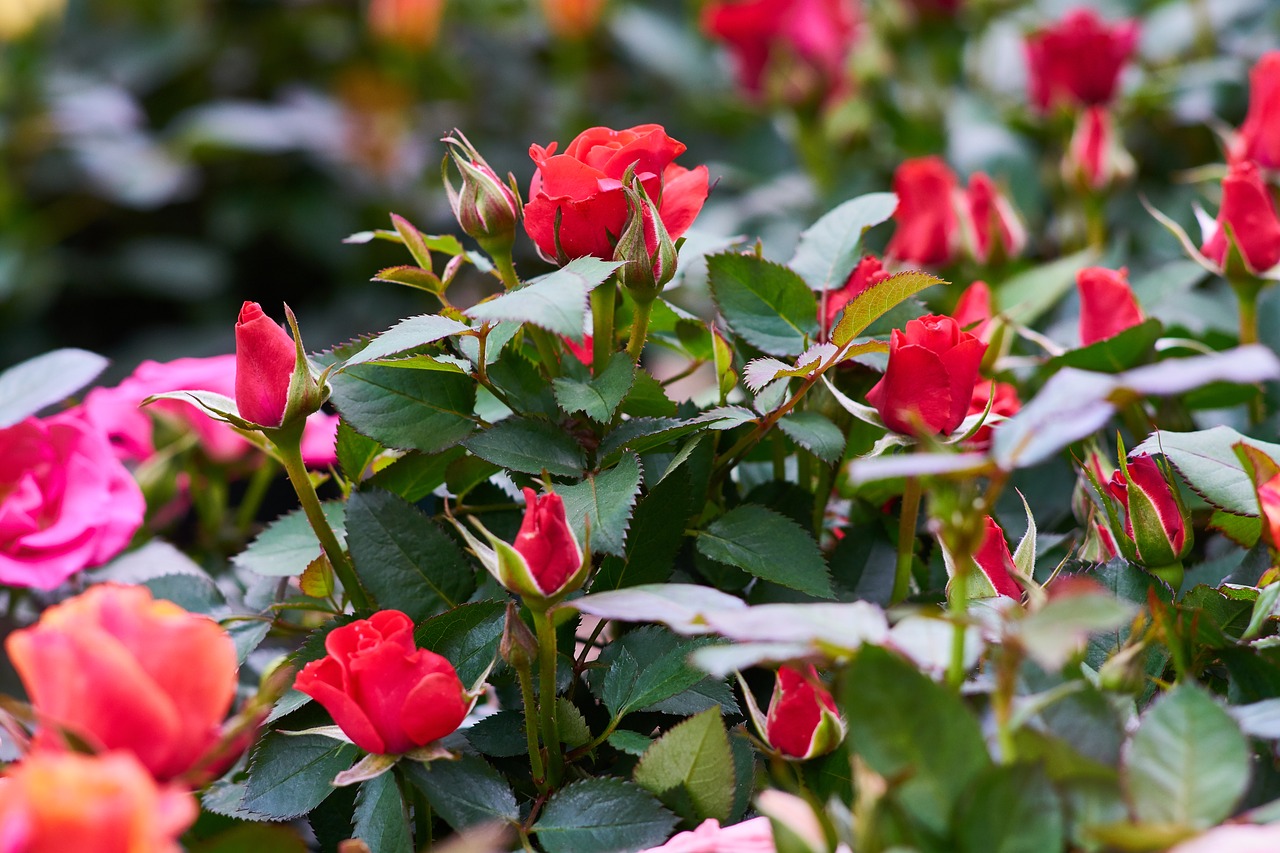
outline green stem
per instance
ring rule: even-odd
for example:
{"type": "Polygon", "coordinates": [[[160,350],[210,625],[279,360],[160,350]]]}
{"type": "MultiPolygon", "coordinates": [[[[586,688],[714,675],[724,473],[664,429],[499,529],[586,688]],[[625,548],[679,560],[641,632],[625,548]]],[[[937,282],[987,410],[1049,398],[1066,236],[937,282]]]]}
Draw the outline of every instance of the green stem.
{"type": "Polygon", "coordinates": [[[287,475],[297,494],[306,516],[325,554],[354,606],[358,609],[369,609],[372,605],[356,574],[352,565],[325,517],[320,502],[301,457],[299,439],[302,432],[299,428],[296,439],[275,444],[287,475]]]}
{"type": "Polygon", "coordinates": [[[590,299],[592,314],[593,337],[592,348],[592,370],[594,375],[599,376],[604,370],[614,351],[615,330],[616,286],[611,279],[592,290],[590,299]]]}
{"type": "Polygon", "coordinates": [[[812,526],[815,536],[821,536],[827,507],[833,486],[834,476],[834,470],[832,466],[825,464],[820,464],[814,495],[814,509],[812,526]]]}
{"type": "Polygon", "coordinates": [[[1016,743],[1013,737],[1012,718],[1013,703],[1019,666],[1021,661],[1020,648],[1013,643],[1006,642],[1000,647],[996,675],[996,689],[993,696],[993,707],[997,730],[997,741],[1000,747],[1001,763],[1012,764],[1016,762],[1016,743]]]}
{"type": "Polygon", "coordinates": [[[891,598],[891,604],[896,604],[906,599],[910,589],[910,583],[916,538],[916,531],[922,491],[918,478],[910,477],[906,481],[902,502],[897,549],[897,558],[894,582],[891,598]]]}
{"type": "Polygon", "coordinates": [[[541,793],[546,787],[546,778],[543,759],[538,740],[538,724],[535,718],[534,709],[538,707],[535,697],[533,685],[533,676],[527,663],[516,667],[524,708],[525,728],[533,781],[541,793]]]}
{"type": "Polygon", "coordinates": [[[575,760],[590,753],[601,744],[606,741],[617,728],[621,719],[620,717],[613,717],[602,732],[588,743],[573,749],[567,754],[567,759],[571,761],[575,760]]]}
{"type": "Polygon", "coordinates": [[[550,788],[558,787],[563,771],[564,760],[559,737],[556,696],[557,638],[550,614],[546,611],[534,609],[533,614],[538,645],[538,664],[540,683],[538,696],[542,739],[547,755],[547,783],[550,788]]]}
{"type": "Polygon", "coordinates": [[[514,268],[513,260],[509,251],[504,254],[500,254],[492,257],[499,276],[506,290],[512,290],[518,287],[520,283],[518,276],[514,268]]]}
{"type": "Polygon", "coordinates": [[[644,301],[636,300],[635,305],[633,322],[627,352],[633,362],[638,364],[646,338],[653,304],[652,300],[644,301]]]}
{"type": "Polygon", "coordinates": [[[953,635],[950,661],[946,677],[947,683],[958,691],[965,679],[964,659],[965,655],[967,594],[968,586],[967,580],[972,564],[972,557],[968,553],[955,555],[955,573],[948,588],[948,608],[953,624],[953,635]]]}
{"type": "Polygon", "coordinates": [[[530,334],[538,353],[542,368],[549,378],[554,378],[560,375],[559,358],[555,346],[548,332],[531,324],[525,324],[524,328],[530,334]]]}
{"type": "Polygon", "coordinates": [[[1239,342],[1241,346],[1258,342],[1258,327],[1257,302],[1261,289],[1256,281],[1250,280],[1234,280],[1230,283],[1237,296],[1239,308],[1239,342]]]}
{"type": "Polygon", "coordinates": [[[241,536],[246,536],[256,517],[267,491],[277,472],[276,462],[268,456],[264,456],[262,463],[253,473],[237,511],[236,520],[236,527],[241,536]]]}
{"type": "Polygon", "coordinates": [[[1086,238],[1088,247],[1098,251],[1105,250],[1107,233],[1104,196],[1094,193],[1090,193],[1083,198],[1083,209],[1086,227],[1086,238]]]}

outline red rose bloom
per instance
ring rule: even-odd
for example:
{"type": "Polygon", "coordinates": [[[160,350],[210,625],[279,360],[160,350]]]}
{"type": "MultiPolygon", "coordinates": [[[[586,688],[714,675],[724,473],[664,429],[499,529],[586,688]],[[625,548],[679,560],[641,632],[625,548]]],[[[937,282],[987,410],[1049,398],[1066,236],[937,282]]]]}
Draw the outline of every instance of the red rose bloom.
{"type": "Polygon", "coordinates": [[[1145,318],[1128,284],[1126,267],[1117,271],[1099,267],[1081,269],[1077,275],[1077,288],[1081,299],[1080,337],[1082,345],[1086,346],[1111,337],[1131,327],[1142,323],[1145,318]]]}
{"type": "Polygon", "coordinates": [[[1280,223],[1268,188],[1263,180],[1257,165],[1250,161],[1240,161],[1230,166],[1222,184],[1222,202],[1215,231],[1201,249],[1204,254],[1221,266],[1227,263],[1228,236],[1224,225],[1230,225],[1237,245],[1249,270],[1256,273],[1266,272],[1280,263],[1280,223]]]}
{"type": "Polygon", "coordinates": [[[265,314],[257,302],[244,302],[235,327],[236,355],[235,396],[240,416],[248,421],[268,427],[280,426],[284,417],[291,379],[295,368],[297,353],[294,341],[282,327],[265,314]]]}
{"type": "Polygon", "coordinates": [[[563,502],[558,494],[550,493],[540,497],[531,489],[525,487],[526,509],[520,530],[512,546],[522,556],[539,590],[545,595],[555,595],[581,567],[583,556],[566,518],[563,502]]]}
{"type": "Polygon", "coordinates": [[[401,754],[441,738],[455,731],[467,714],[470,703],[452,665],[442,656],[415,646],[412,620],[401,611],[385,610],[333,630],[325,639],[326,658],[308,663],[297,677],[295,687],[323,705],[343,732],[361,749],[375,754],[401,754]]]}
{"type": "Polygon", "coordinates": [[[960,239],[955,204],[957,180],[950,168],[938,157],[925,157],[904,161],[894,173],[893,188],[899,203],[894,215],[897,228],[886,249],[886,255],[902,262],[929,266],[945,264],[953,258],[960,239]]]}
{"type": "Polygon", "coordinates": [[[1252,160],[1265,169],[1273,170],[1280,169],[1280,51],[1272,51],[1263,55],[1251,71],[1249,105],[1247,115],[1232,144],[1230,154],[1233,161],[1252,160]]]}
{"type": "Polygon", "coordinates": [[[1058,104],[1088,106],[1108,103],[1112,99],[1123,67],[1135,47],[1138,35],[1137,21],[1124,21],[1110,27],[1092,9],[1082,8],[1071,12],[1058,23],[1029,35],[1025,43],[1031,102],[1043,112],[1058,104]]]}
{"type": "Polygon", "coordinates": [[[826,308],[824,320],[824,332],[829,332],[847,304],[866,290],[890,277],[890,273],[884,269],[879,259],[870,254],[861,259],[848,278],[843,286],[826,294],[826,308]]]}
{"type": "Polygon", "coordinates": [[[888,364],[884,377],[867,393],[867,400],[877,409],[888,428],[899,433],[910,435],[922,428],[935,434],[949,435],[960,425],[968,413],[980,365],[987,345],[972,334],[962,331],[952,317],[931,315],[908,322],[904,331],[894,330],[891,336],[888,364]]]}
{"type": "Polygon", "coordinates": [[[767,714],[764,735],[769,744],[784,755],[794,758],[805,759],[828,753],[839,745],[844,736],[844,726],[831,693],[823,686],[813,666],[809,664],[806,673],[788,666],[780,666],[772,699],[767,714]]]}
{"type": "Polygon", "coordinates": [[[672,163],[687,147],[668,136],[662,126],[649,124],[618,131],[598,126],[580,133],[561,154],[555,154],[558,144],[530,146],[530,156],[537,165],[524,211],[525,229],[544,257],[562,263],[585,256],[613,259],[615,243],[623,231],[629,210],[621,179],[632,165],[648,196],[659,204],[659,214],[673,241],[685,233],[701,209],[709,191],[707,167],[703,166],[690,170],[672,163]]]}
{"type": "Polygon", "coordinates": [[[701,26],[707,34],[726,43],[731,50],[740,86],[754,97],[760,95],[768,73],[775,66],[791,72],[782,87],[789,100],[805,100],[815,92],[828,96],[845,88],[845,64],[855,39],[859,20],[858,6],[854,0],[744,0],[740,2],[713,2],[704,9],[701,26]]]}

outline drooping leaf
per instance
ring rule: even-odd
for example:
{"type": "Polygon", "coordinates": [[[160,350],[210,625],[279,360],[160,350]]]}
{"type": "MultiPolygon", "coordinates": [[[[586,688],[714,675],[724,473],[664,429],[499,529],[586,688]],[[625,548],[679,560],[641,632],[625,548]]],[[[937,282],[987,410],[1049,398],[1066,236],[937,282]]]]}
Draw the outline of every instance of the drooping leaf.
{"type": "Polygon", "coordinates": [[[463,443],[475,455],[502,467],[524,473],[539,474],[544,470],[553,475],[564,476],[579,476],[586,464],[582,448],[571,435],[550,422],[533,418],[511,417],[499,422],[463,443]]]}
{"type": "Polygon", "coordinates": [[[579,484],[556,487],[564,503],[566,517],[581,542],[585,541],[586,526],[590,526],[590,537],[592,552],[622,556],[632,513],[641,487],[641,469],[639,459],[633,454],[626,454],[612,469],[588,476],[579,484]]]}
{"type": "Polygon", "coordinates": [[[772,355],[798,355],[817,333],[817,304],[812,292],[802,278],[788,268],[755,256],[730,252],[711,256],[707,259],[712,296],[725,320],[733,331],[752,345],[772,355]]]}
{"type": "Polygon", "coordinates": [[[732,510],[714,521],[698,534],[698,551],[711,559],[741,568],[758,577],[820,597],[832,598],[829,573],[817,544],[809,533],[788,518],[761,506],[745,504],[732,510]]]}
{"type": "Polygon", "coordinates": [[[711,817],[723,822],[728,819],[734,792],[734,767],[727,736],[719,709],[712,708],[677,724],[648,748],[634,770],[634,781],[658,796],[661,800],[684,818],[698,823],[711,817]]]}
{"type": "Polygon", "coordinates": [[[677,821],[649,792],[634,784],[610,777],[598,777],[573,783],[561,789],[549,799],[533,828],[539,842],[548,853],[581,853],[588,850],[603,853],[630,853],[663,843],[677,821]]]}
{"type": "Polygon", "coordinates": [[[0,373],[0,428],[9,427],[53,404],[62,401],[93,381],[106,368],[108,361],[104,357],[82,349],[66,348],[45,353],[13,366],[0,373]]]}

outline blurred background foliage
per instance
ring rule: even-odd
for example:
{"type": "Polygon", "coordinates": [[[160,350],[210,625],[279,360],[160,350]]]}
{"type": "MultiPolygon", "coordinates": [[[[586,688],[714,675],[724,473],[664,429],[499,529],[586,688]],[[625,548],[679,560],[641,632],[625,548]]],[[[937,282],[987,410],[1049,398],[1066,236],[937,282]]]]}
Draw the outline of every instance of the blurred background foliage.
{"type": "MultiPolygon", "coordinates": [[[[1216,209],[1218,130],[1239,124],[1245,110],[1247,70],[1260,53],[1280,45],[1280,4],[1272,0],[1092,0],[1088,2],[967,0],[953,17],[921,0],[864,0],[849,94],[816,117],[750,102],[735,87],[728,56],[699,30],[699,0],[606,1],[585,0],[217,0],[0,0],[0,367],[56,347],[74,345],[109,354],[116,379],[142,360],[230,352],[233,319],[242,300],[292,304],[313,349],[429,309],[413,291],[368,281],[379,268],[402,262],[401,249],[385,243],[343,244],[347,234],[387,225],[390,210],[407,216],[426,232],[456,231],[439,178],[443,133],[461,128],[499,172],[512,171],[524,190],[532,173],[529,143],[566,142],[586,126],[660,123],[690,147],[683,164],[708,163],[717,185],[690,238],[714,247],[732,234],[763,238],[766,255],[787,258],[800,230],[826,208],[861,191],[889,188],[893,169],[906,157],[940,153],[961,175],[986,170],[1008,189],[1029,227],[1030,250],[1008,273],[1057,257],[1080,240],[1057,172],[1070,122],[1041,121],[1027,106],[1022,34],[1083,4],[1110,18],[1141,17],[1139,54],[1124,78],[1119,122],[1138,169],[1135,185],[1108,200],[1107,265],[1131,265],[1139,295],[1155,316],[1182,313],[1192,332],[1235,329],[1230,300],[1179,301],[1187,285],[1144,275],[1168,262],[1191,276],[1175,242],[1140,206],[1141,194],[1191,228],[1193,201],[1216,209]]],[[[522,238],[516,260],[525,276],[544,266],[522,238]]],[[[697,300],[697,275],[685,285],[697,300]]]]}

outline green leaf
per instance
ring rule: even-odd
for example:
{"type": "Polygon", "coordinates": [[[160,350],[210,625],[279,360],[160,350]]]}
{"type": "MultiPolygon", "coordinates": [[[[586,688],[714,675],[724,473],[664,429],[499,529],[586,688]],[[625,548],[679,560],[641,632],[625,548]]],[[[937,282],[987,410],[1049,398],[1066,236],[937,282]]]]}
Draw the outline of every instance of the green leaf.
{"type": "Polygon", "coordinates": [[[453,319],[437,315],[419,315],[402,320],[390,329],[374,338],[361,351],[347,359],[342,369],[377,360],[436,342],[452,335],[470,330],[468,326],[453,319]]]}
{"type": "Polygon", "coordinates": [[[707,558],[741,568],[760,578],[822,598],[833,598],[828,569],[816,543],[810,534],[793,521],[762,506],[744,504],[723,515],[698,534],[697,548],[707,558]]]}
{"type": "Polygon", "coordinates": [[[1065,823],[1062,803],[1042,768],[1032,765],[1016,765],[991,768],[975,780],[955,817],[957,853],[1056,853],[1065,847],[1065,823]]]}
{"type": "Polygon", "coordinates": [[[415,631],[415,641],[419,646],[433,651],[447,658],[453,665],[463,685],[470,686],[482,675],[496,656],[504,624],[505,601],[486,600],[461,605],[419,624],[415,631]]]}
{"type": "Polygon", "coordinates": [[[519,710],[511,709],[504,709],[481,719],[465,730],[465,738],[477,751],[486,756],[505,758],[527,755],[528,745],[523,713],[519,710]]]}
{"type": "Polygon", "coordinates": [[[62,401],[93,381],[108,366],[108,359],[83,349],[65,348],[45,353],[13,366],[0,373],[0,428],[9,427],[53,404],[62,401]]]}
{"type": "Polygon", "coordinates": [[[501,421],[463,443],[469,451],[489,462],[514,471],[537,475],[544,470],[553,475],[571,477],[580,476],[586,464],[582,448],[569,433],[552,423],[534,418],[512,417],[501,421]]]}
{"type": "Polygon", "coordinates": [[[897,197],[892,193],[881,192],[863,195],[845,202],[828,212],[802,233],[794,256],[788,265],[804,279],[810,288],[817,291],[836,289],[844,285],[860,259],[862,237],[869,228],[886,221],[891,217],[898,204],[897,197]]]}
{"type": "Polygon", "coordinates": [[[400,265],[382,269],[370,280],[391,283],[397,283],[434,294],[440,294],[445,288],[439,277],[430,270],[411,265],[400,265]]]}
{"type": "Polygon", "coordinates": [[[1274,459],[1280,460],[1280,445],[1261,441],[1244,435],[1226,426],[1219,426],[1192,432],[1175,432],[1159,429],[1134,449],[1134,453],[1163,454],[1191,489],[1215,507],[1236,515],[1258,517],[1260,513],[1253,482],[1234,449],[1240,443],[1256,448],[1274,459]]]}
{"type": "Polygon", "coordinates": [[[448,468],[455,461],[465,456],[465,448],[455,447],[435,454],[424,454],[417,452],[409,452],[372,476],[367,481],[369,486],[394,493],[410,503],[415,503],[430,494],[445,481],[448,468]]]}
{"type": "Polygon", "coordinates": [[[358,433],[344,421],[340,421],[337,432],[336,449],[339,465],[344,477],[351,483],[359,483],[370,465],[383,448],[379,443],[358,433]]]}
{"type": "Polygon", "coordinates": [[[663,385],[645,370],[636,370],[634,383],[622,403],[621,411],[632,418],[672,418],[677,412],[677,406],[666,394],[663,385]]]}
{"type": "Polygon", "coordinates": [[[389,447],[433,453],[451,447],[470,434],[475,424],[472,413],[475,402],[475,384],[469,376],[436,371],[407,370],[378,365],[361,365],[331,377],[332,401],[347,422],[360,433],[389,447]]]}
{"type": "Polygon", "coordinates": [[[534,415],[553,421],[559,421],[563,416],[552,388],[539,368],[520,350],[513,349],[489,367],[489,380],[502,391],[512,408],[523,415],[534,415]]]}
{"type": "Polygon", "coordinates": [[[365,842],[372,853],[414,853],[414,845],[407,811],[393,773],[384,773],[361,784],[357,795],[354,816],[353,837],[365,842]]]}
{"type": "Polygon", "coordinates": [[[621,264],[617,262],[608,262],[592,257],[583,257],[574,260],[557,271],[533,281],[520,288],[473,306],[464,313],[473,318],[490,322],[509,321],[532,324],[561,336],[580,337],[584,328],[588,295],[593,288],[608,278],[621,264]]]}
{"type": "Polygon", "coordinates": [[[608,667],[591,671],[591,686],[615,718],[620,718],[633,711],[649,707],[679,694],[703,682],[707,675],[691,665],[688,660],[690,653],[708,643],[707,639],[684,640],[656,626],[647,626],[628,633],[609,643],[599,660],[608,667]]]}
{"type": "Polygon", "coordinates": [[[944,280],[925,272],[913,270],[897,273],[863,291],[846,305],[837,324],[831,332],[831,340],[838,346],[844,346],[852,342],[880,317],[901,303],[925,289],[938,284],[947,284],[944,280]]]}
{"type": "Polygon", "coordinates": [[[1096,262],[1098,257],[1094,250],[1087,249],[1080,252],[1028,270],[1007,280],[998,289],[999,304],[1005,306],[1003,313],[1020,323],[1027,325],[1032,324],[1049,310],[1073,288],[1078,271],[1096,262]]]}
{"type": "Polygon", "coordinates": [[[697,823],[709,818],[726,821],[732,805],[735,785],[733,758],[719,708],[712,708],[682,722],[667,732],[647,750],[635,768],[634,779],[638,784],[657,795],[663,802],[689,821],[697,823]]]}
{"type": "Polygon", "coordinates": [[[620,751],[631,755],[640,756],[649,748],[653,741],[648,737],[633,731],[623,730],[617,730],[606,739],[610,744],[620,751]]]}
{"type": "Polygon", "coordinates": [[[520,817],[515,797],[507,781],[484,760],[476,756],[462,755],[456,760],[438,760],[427,764],[411,761],[401,762],[401,768],[414,786],[421,790],[434,810],[455,830],[492,821],[515,823],[520,817]]]}
{"type": "Polygon", "coordinates": [[[823,415],[816,412],[792,412],[778,421],[777,425],[788,437],[823,461],[833,465],[843,457],[846,435],[833,423],[823,415]]]}
{"type": "Polygon", "coordinates": [[[631,853],[663,843],[677,821],[650,793],[635,785],[612,777],[599,777],[569,784],[550,798],[533,829],[541,846],[549,853],[631,853]]]}
{"type": "Polygon", "coordinates": [[[415,508],[389,492],[371,490],[352,494],[347,505],[348,546],[356,572],[364,586],[381,607],[401,610],[416,622],[445,609],[455,607],[469,597],[476,587],[475,572],[460,548],[438,525],[415,508]]]}
{"type": "Polygon", "coordinates": [[[1249,785],[1251,756],[1248,744],[1235,721],[1215,699],[1194,684],[1182,683],[1157,700],[1143,716],[1123,758],[1122,776],[1133,812],[1140,822],[1204,829],[1217,824],[1229,816],[1249,785]]]}
{"type": "Polygon", "coordinates": [[[351,767],[359,753],[358,747],[321,735],[292,736],[271,732],[261,740],[251,756],[245,795],[240,807],[264,818],[274,820],[290,820],[305,814],[317,807],[333,792],[332,780],[338,773],[351,767]]]}
{"type": "Polygon", "coordinates": [[[586,525],[590,526],[591,548],[593,552],[622,556],[631,515],[640,491],[641,469],[638,457],[633,454],[626,454],[613,469],[589,476],[578,484],[556,488],[564,503],[566,517],[577,535],[580,542],[584,542],[586,525]]]}
{"type": "Polygon", "coordinates": [[[561,409],[566,413],[583,412],[594,421],[601,423],[609,421],[632,387],[635,377],[635,366],[626,352],[614,353],[600,375],[583,381],[560,376],[552,381],[555,398],[561,409]]]}
{"type": "Polygon", "coordinates": [[[707,257],[712,296],[723,317],[733,331],[752,345],[772,355],[796,355],[802,352],[817,333],[817,302],[805,281],[788,268],[752,255],[730,252],[707,257]]]}
{"type": "Polygon", "coordinates": [[[1064,367],[1072,367],[1080,369],[1108,373],[1116,373],[1130,368],[1145,360],[1153,350],[1156,342],[1163,332],[1163,325],[1159,320],[1152,318],[1126,329],[1113,336],[1067,352],[1050,360],[1045,369],[1051,372],[1064,367]]]}
{"type": "Polygon", "coordinates": [[[605,559],[592,584],[592,590],[597,592],[642,584],[660,583],[669,579],[675,567],[675,558],[684,539],[686,526],[694,512],[690,473],[687,465],[682,465],[650,490],[636,507],[630,526],[625,558],[609,557],[605,559]]]}
{"type": "Polygon", "coordinates": [[[1017,631],[1030,657],[1046,670],[1055,671],[1061,668],[1091,633],[1116,630],[1130,622],[1137,607],[1106,594],[1082,594],[1055,598],[1017,623],[1017,631]]]}
{"type": "Polygon", "coordinates": [[[247,824],[239,823],[228,830],[188,848],[193,853],[257,853],[268,850],[272,853],[307,853],[308,847],[293,827],[258,823],[247,824]]]}
{"type": "MultiPolygon", "coordinates": [[[[321,548],[303,510],[298,508],[275,520],[260,532],[246,549],[232,558],[233,565],[269,577],[283,577],[300,576],[310,563],[320,556],[321,548]]],[[[326,502],[321,505],[325,517],[340,543],[345,539],[345,505],[340,502],[326,502]]]]}
{"type": "Polygon", "coordinates": [[[1241,637],[1242,640],[1250,640],[1259,635],[1266,622],[1274,614],[1277,602],[1280,601],[1280,584],[1272,583],[1260,591],[1254,605],[1249,622],[1241,637]]]}
{"type": "Polygon", "coordinates": [[[572,748],[584,745],[590,741],[592,736],[588,725],[581,711],[566,697],[561,696],[556,698],[557,710],[557,722],[560,739],[567,747],[572,748]]]}
{"type": "Polygon", "coordinates": [[[903,658],[878,646],[864,646],[849,665],[844,678],[842,707],[847,717],[850,747],[875,773],[897,782],[891,793],[905,811],[929,831],[942,836],[951,824],[953,808],[979,774],[991,765],[979,724],[957,694],[931,680],[903,658]]]}

